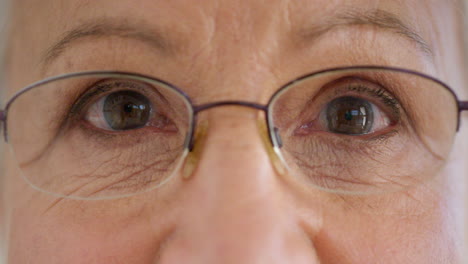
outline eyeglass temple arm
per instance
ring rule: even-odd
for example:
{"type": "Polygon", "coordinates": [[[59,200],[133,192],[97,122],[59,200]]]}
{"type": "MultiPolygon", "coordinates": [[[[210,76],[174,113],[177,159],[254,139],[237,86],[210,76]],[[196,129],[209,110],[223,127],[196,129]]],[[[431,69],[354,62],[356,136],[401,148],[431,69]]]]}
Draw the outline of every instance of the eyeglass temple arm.
{"type": "Polygon", "coordinates": [[[459,104],[459,110],[462,111],[467,111],[468,109],[468,101],[460,101],[459,104]]]}
{"type": "Polygon", "coordinates": [[[6,120],[6,113],[5,111],[0,109],[0,132],[4,126],[4,124],[6,120]]]}
{"type": "Polygon", "coordinates": [[[1,139],[2,135],[6,142],[6,111],[4,110],[0,110],[0,132],[4,132],[2,133],[0,133],[0,137],[1,139]]]}

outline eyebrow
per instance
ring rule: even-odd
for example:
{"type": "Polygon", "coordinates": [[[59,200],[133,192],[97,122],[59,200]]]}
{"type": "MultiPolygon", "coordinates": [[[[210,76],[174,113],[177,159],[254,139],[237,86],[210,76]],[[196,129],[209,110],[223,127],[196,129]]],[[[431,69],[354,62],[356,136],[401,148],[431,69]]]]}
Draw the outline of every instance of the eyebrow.
{"type": "MultiPolygon", "coordinates": [[[[132,39],[146,43],[150,46],[165,53],[173,52],[176,46],[160,31],[153,29],[149,29],[147,24],[132,24],[122,20],[110,19],[99,19],[86,22],[64,33],[60,40],[47,49],[42,59],[42,65],[46,66],[59,57],[62,53],[76,42],[85,38],[119,37],[123,38],[132,39]]],[[[377,9],[372,11],[364,11],[352,10],[341,13],[324,22],[308,28],[299,34],[306,39],[317,39],[333,29],[341,26],[364,25],[374,26],[380,29],[389,30],[394,32],[402,36],[416,44],[419,49],[430,58],[433,58],[433,49],[416,31],[412,29],[395,15],[389,12],[377,9]]]]}
{"type": "Polygon", "coordinates": [[[433,58],[434,54],[433,50],[426,40],[415,30],[401,20],[397,15],[380,9],[370,11],[352,10],[347,10],[346,12],[338,13],[337,15],[321,24],[315,25],[304,30],[301,34],[304,38],[314,40],[324,35],[331,30],[341,26],[372,26],[380,29],[392,31],[395,33],[400,35],[414,43],[421,52],[431,59],[433,58]]]}
{"type": "Polygon", "coordinates": [[[133,39],[147,44],[151,47],[166,53],[172,52],[174,47],[172,43],[169,43],[168,39],[164,36],[163,32],[153,29],[149,29],[146,24],[132,24],[122,20],[110,19],[99,19],[86,22],[64,33],[60,39],[49,48],[46,51],[41,61],[44,66],[46,66],[56,59],[71,46],[82,39],[89,38],[118,37],[122,38],[133,39]]]}

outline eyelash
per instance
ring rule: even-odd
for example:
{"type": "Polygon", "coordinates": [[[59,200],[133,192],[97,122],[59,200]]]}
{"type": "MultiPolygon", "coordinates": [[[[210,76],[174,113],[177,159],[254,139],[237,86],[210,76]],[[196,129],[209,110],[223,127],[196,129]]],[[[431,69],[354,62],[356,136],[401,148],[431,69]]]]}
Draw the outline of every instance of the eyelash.
{"type": "MultiPolygon", "coordinates": [[[[374,105],[384,115],[388,118],[389,122],[386,128],[367,134],[363,134],[356,137],[354,134],[353,137],[368,141],[373,139],[378,140],[386,139],[401,132],[401,128],[404,128],[405,112],[398,98],[391,93],[389,86],[383,85],[375,80],[367,77],[346,76],[341,78],[329,81],[323,85],[317,95],[313,96],[305,106],[304,112],[298,117],[298,122],[291,131],[296,136],[306,136],[312,133],[318,135],[324,133],[329,133],[336,134],[323,129],[324,115],[329,103],[339,98],[350,97],[360,98],[374,105]]],[[[340,135],[344,138],[348,135],[340,135]]]]}
{"type": "Polygon", "coordinates": [[[377,98],[380,102],[387,106],[391,108],[393,113],[396,117],[400,116],[401,108],[399,101],[386,90],[384,88],[380,87],[376,89],[369,89],[369,88],[359,84],[357,85],[353,85],[351,84],[346,88],[348,91],[360,93],[366,93],[372,96],[377,98]]]}
{"type": "Polygon", "coordinates": [[[138,89],[138,87],[129,83],[119,82],[106,83],[105,84],[106,80],[101,80],[90,86],[91,88],[86,89],[85,93],[78,98],[73,105],[69,113],[74,115],[78,115],[82,114],[83,110],[90,104],[94,102],[110,91],[118,91],[120,87],[130,89],[135,88],[133,89],[138,89]]]}
{"type": "MultiPolygon", "coordinates": [[[[86,113],[87,108],[92,104],[96,102],[101,98],[107,94],[121,90],[126,89],[130,89],[139,90],[144,93],[143,89],[134,83],[121,81],[118,80],[114,81],[107,79],[102,79],[86,84],[82,84],[81,87],[85,87],[83,92],[77,96],[77,98],[73,100],[73,102],[64,119],[63,123],[67,125],[70,129],[76,125],[83,125],[83,120],[86,113]]],[[[107,136],[111,136],[110,134],[107,136]]]]}

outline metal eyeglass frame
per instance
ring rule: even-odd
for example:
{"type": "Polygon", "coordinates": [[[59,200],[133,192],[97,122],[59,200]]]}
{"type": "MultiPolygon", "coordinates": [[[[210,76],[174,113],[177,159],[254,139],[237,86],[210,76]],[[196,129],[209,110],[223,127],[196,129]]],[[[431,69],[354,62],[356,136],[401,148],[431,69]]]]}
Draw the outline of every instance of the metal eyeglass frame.
{"type": "Polygon", "coordinates": [[[419,76],[436,83],[448,90],[453,96],[457,103],[458,113],[458,118],[456,131],[459,131],[460,121],[460,113],[463,111],[468,111],[468,101],[460,101],[454,91],[445,83],[433,77],[423,73],[411,70],[401,68],[393,67],[370,65],[363,65],[359,66],[337,67],[317,71],[300,76],[289,82],[281,86],[270,98],[267,104],[264,105],[253,102],[232,100],[213,102],[200,105],[194,105],[188,95],[181,89],[163,80],[149,76],[136,73],[113,71],[91,71],[71,73],[52,77],[32,84],[24,88],[18,92],[8,101],[4,110],[0,110],[0,122],[2,123],[4,138],[5,142],[8,142],[8,130],[7,125],[8,115],[8,111],[10,107],[19,96],[39,86],[55,81],[70,78],[91,75],[107,75],[111,74],[131,76],[148,80],[162,84],[173,90],[183,97],[189,105],[190,117],[191,122],[186,140],[185,146],[189,151],[193,151],[194,141],[194,134],[196,127],[196,117],[199,112],[216,107],[221,106],[235,105],[252,108],[263,111],[265,114],[267,124],[269,139],[273,147],[281,148],[281,140],[275,129],[271,125],[271,121],[269,115],[272,103],[279,93],[291,86],[295,83],[314,76],[324,74],[328,72],[335,72],[353,70],[376,70],[397,72],[419,76]]]}

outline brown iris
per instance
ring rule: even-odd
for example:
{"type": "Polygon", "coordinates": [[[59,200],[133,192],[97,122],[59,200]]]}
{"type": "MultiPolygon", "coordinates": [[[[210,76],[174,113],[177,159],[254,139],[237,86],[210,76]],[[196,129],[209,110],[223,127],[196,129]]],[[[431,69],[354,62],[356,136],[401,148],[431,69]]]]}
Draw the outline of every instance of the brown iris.
{"type": "Polygon", "coordinates": [[[104,102],[103,108],[105,120],[111,129],[118,130],[126,130],[139,128],[145,126],[148,122],[151,110],[151,104],[147,98],[139,93],[131,91],[120,91],[108,95],[104,102]]]}
{"type": "Polygon", "coordinates": [[[354,97],[341,97],[336,99],[335,99],[328,104],[326,111],[326,116],[328,123],[328,129],[330,132],[343,134],[356,135],[360,135],[370,133],[374,122],[374,116],[371,104],[366,100],[354,97]]]}

